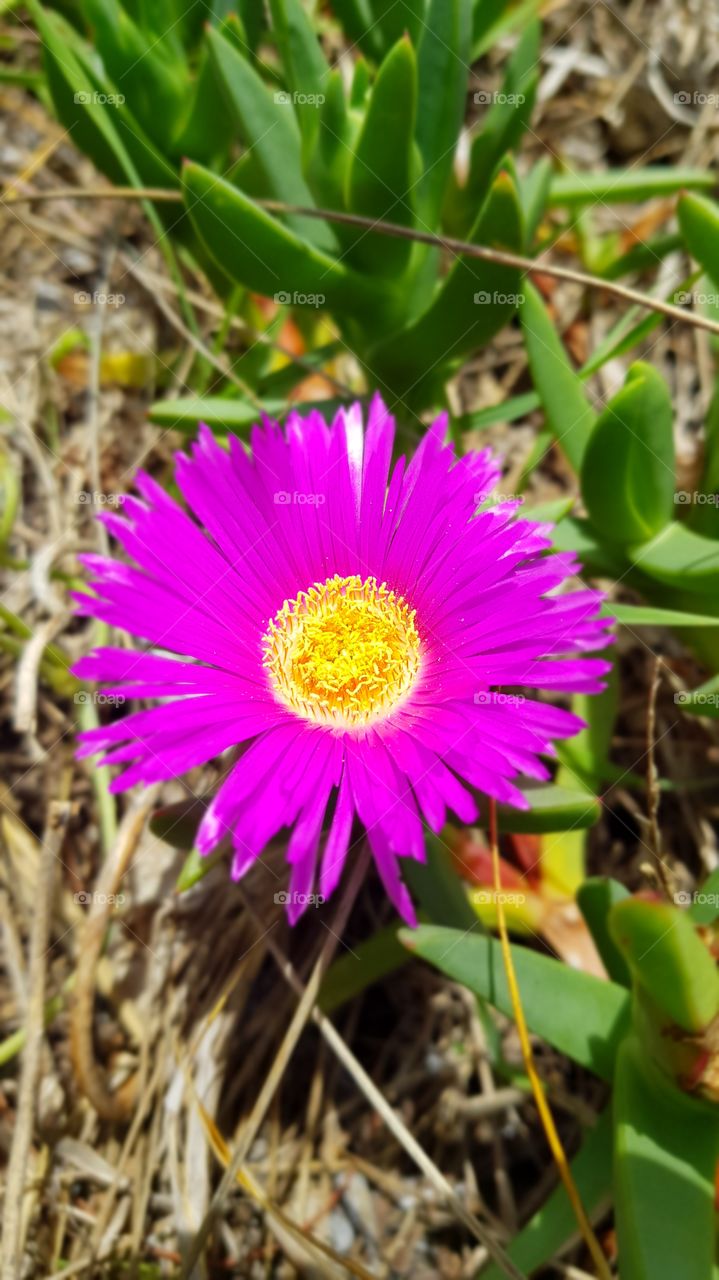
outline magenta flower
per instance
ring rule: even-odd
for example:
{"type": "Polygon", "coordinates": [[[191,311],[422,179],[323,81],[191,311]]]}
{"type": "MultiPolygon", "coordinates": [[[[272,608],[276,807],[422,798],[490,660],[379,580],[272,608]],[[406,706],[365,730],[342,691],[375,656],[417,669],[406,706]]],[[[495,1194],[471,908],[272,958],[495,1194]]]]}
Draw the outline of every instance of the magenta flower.
{"type": "Polygon", "coordinates": [[[242,753],[204,814],[196,845],[206,855],[227,835],[233,840],[232,877],[240,879],[279,830],[289,828],[289,917],[294,923],[314,888],[327,898],[339,882],[356,817],[364,828],[386,891],[405,921],[414,922],[412,903],[399,874],[399,857],[424,860],[423,820],[438,832],[449,809],[465,824],[478,818],[475,789],[523,809],[528,803],[515,781],[519,774],[545,781],[550,775],[539,755],[553,755],[552,740],[574,735],[583,723],[563,708],[507,693],[508,686],[594,693],[608,662],[574,655],[606,646],[609,620],[597,617],[603,596],[591,590],[556,591],[579,568],[572,553],[547,555],[549,526],[513,518],[519,502],[503,502],[474,515],[500,474],[489,449],[458,459],[445,443],[446,414],[436,419],[409,464],[403,456],[391,467],[394,421],[376,396],[364,430],[359,405],[340,411],[330,427],[318,412],[290,415],[285,430],[267,420],[252,431],[250,452],[233,436],[227,452],[204,425],[190,455],[178,454],[176,478],[190,515],[144,472],[136,478],[141,499],[126,497],[122,512],[100,516],[135,564],[95,555],[82,556],[95,595],[79,595],[81,611],[143,638],[156,652],[101,648],[77,664],[76,675],[108,684],[117,696],[160,700],[157,705],[83,734],[82,754],[104,751],[103,763],[126,766],[111,784],[113,791],[172,777],[238,746],[242,753]]]}

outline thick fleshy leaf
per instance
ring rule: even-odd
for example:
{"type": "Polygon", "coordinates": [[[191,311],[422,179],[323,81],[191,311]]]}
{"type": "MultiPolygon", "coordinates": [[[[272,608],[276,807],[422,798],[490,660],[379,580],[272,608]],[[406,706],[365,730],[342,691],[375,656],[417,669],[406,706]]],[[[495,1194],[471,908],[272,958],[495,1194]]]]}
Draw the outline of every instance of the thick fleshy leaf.
{"type": "MultiPolygon", "coordinates": [[[[560,760],[575,774],[577,781],[590,788],[598,789],[607,774],[608,762],[618,705],[619,688],[616,668],[612,667],[607,676],[607,688],[599,695],[575,695],[572,701],[572,711],[586,722],[587,727],[571,738],[559,744],[557,750],[560,760]]],[[[607,611],[612,617],[616,616],[613,605],[607,611]]]]}
{"type": "Polygon", "coordinates": [[[58,117],[74,139],[76,145],[92,159],[99,169],[116,182],[159,187],[176,187],[177,173],[161,156],[110,81],[101,77],[85,43],[61,16],[31,3],[31,13],[41,35],[48,85],[58,117]]]}
{"type": "Polygon", "coordinates": [[[520,3],[511,3],[511,0],[475,0],[473,16],[472,62],[478,60],[485,52],[494,47],[506,36],[517,30],[521,31],[534,20],[541,7],[541,0],[520,0],[520,3]]]}
{"type": "Polygon", "coordinates": [[[663,379],[650,365],[641,362],[631,366],[624,387],[612,400],[597,420],[584,453],[581,477],[583,498],[591,521],[608,541],[625,545],[651,538],[667,525],[673,516],[675,474],[671,399],[663,379]]]}
{"type": "Polygon", "coordinates": [[[319,120],[319,109],[325,96],[329,68],[312,23],[299,0],[270,0],[273,29],[281,55],[284,74],[294,99],[293,103],[304,141],[303,150],[308,154],[316,134],[319,120]]]}
{"type": "Polygon", "coordinates": [[[716,174],[708,169],[693,169],[661,165],[638,168],[607,170],[597,174],[587,172],[559,174],[553,179],[549,203],[575,209],[585,205],[610,204],[614,202],[639,203],[653,198],[672,196],[683,189],[712,191],[716,185],[716,174]]]}
{"type": "Polygon", "coordinates": [[[370,0],[372,14],[384,48],[389,50],[406,31],[414,45],[416,44],[423,24],[426,0],[370,0]]]}
{"type": "Polygon", "coordinates": [[[715,284],[719,285],[719,206],[706,197],[691,193],[687,193],[679,200],[677,209],[680,227],[689,250],[715,284]]]}
{"type": "MultiPolygon", "coordinates": [[[[224,89],[228,110],[240,131],[243,143],[252,154],[254,163],[262,171],[268,194],[285,202],[307,207],[313,205],[313,199],[302,172],[301,139],[292,105],[293,93],[279,90],[271,92],[250,64],[217,29],[209,29],[207,36],[208,45],[218,79],[224,89]]],[[[286,223],[300,236],[325,251],[331,251],[337,243],[333,232],[323,220],[288,214],[286,223]]],[[[250,252],[257,247],[251,239],[248,246],[250,252]]]]}
{"type": "Polygon", "coordinates": [[[198,165],[188,164],[183,167],[183,182],[191,219],[208,252],[230,276],[250,288],[282,302],[331,306],[339,311],[374,310],[382,303],[379,287],[321,251],[274,218],[236,188],[198,165]]]}
{"type": "Polygon", "coordinates": [[[147,35],[136,25],[125,6],[117,0],[85,0],[83,11],[93,33],[93,44],[101,56],[105,68],[115,83],[122,86],[122,91],[138,120],[142,122],[158,146],[166,148],[170,142],[175,122],[184,116],[190,82],[189,68],[183,55],[168,40],[147,35]]]}
{"type": "Polygon", "coordinates": [[[608,877],[591,877],[586,879],[577,892],[577,901],[583,916],[589,928],[600,956],[610,978],[615,982],[625,987],[629,987],[631,983],[631,974],[625,958],[612,937],[609,928],[609,914],[614,904],[628,897],[630,892],[619,882],[608,877]]]}
{"type": "Polygon", "coordinates": [[[581,381],[570,365],[569,359],[539,293],[529,281],[525,280],[522,285],[524,299],[520,307],[520,316],[532,378],[541,400],[549,427],[574,469],[579,471],[595,420],[595,415],[590,405],[581,381]]]}
{"type": "Polygon", "coordinates": [[[470,57],[471,25],[471,0],[430,0],[418,45],[418,69],[419,91],[417,107],[416,138],[422,158],[424,171],[418,187],[418,199],[424,220],[432,227],[437,225],[447,184],[452,168],[457,138],[464,118],[470,57]],[[442,102],[442,110],[437,110],[437,102],[442,102]]]}
{"type": "MultiPolygon", "coordinates": [[[[389,391],[410,399],[420,399],[445,378],[447,364],[473,348],[483,345],[505,324],[517,308],[520,290],[517,270],[476,259],[458,258],[440,287],[429,307],[417,321],[370,354],[369,363],[377,378],[385,381],[389,391]]],[[[501,173],[497,180],[471,234],[471,241],[486,246],[519,250],[523,237],[521,211],[515,184],[509,173],[501,173]]]]}
{"type": "MultiPolygon", "coordinates": [[[[569,967],[554,959],[523,947],[513,946],[512,951],[522,1002],[530,1030],[581,1065],[607,1080],[611,1080],[618,1046],[629,1026],[629,995],[623,988],[569,967]]],[[[404,945],[449,976],[489,1002],[507,1016],[512,1017],[512,1006],[499,942],[492,938],[441,927],[420,925],[416,930],[401,929],[400,937],[404,945]]]]}
{"type": "MultiPolygon", "coordinates": [[[[414,50],[409,40],[401,38],[382,63],[373,87],[363,123],[347,173],[346,207],[354,213],[366,217],[406,226],[413,225],[413,166],[412,155],[417,99],[417,71],[414,50]]],[[[389,237],[363,229],[356,229],[350,254],[351,260],[373,273],[385,274],[402,272],[413,250],[411,241],[389,237]]]]}
{"type": "Polygon", "coordinates": [[[547,204],[552,177],[552,162],[548,156],[539,160],[520,180],[520,188],[521,200],[524,213],[526,243],[531,246],[539,224],[544,215],[547,204]]]}
{"type": "Polygon", "coordinates": [[[717,617],[709,614],[699,614],[676,609],[659,608],[648,605],[631,605],[613,602],[607,609],[607,613],[614,617],[618,623],[631,627],[644,626],[669,626],[674,628],[693,627],[715,627],[719,625],[717,617]]]}
{"type": "MultiPolygon", "coordinates": [[[[261,412],[254,403],[243,399],[229,399],[225,397],[189,397],[161,400],[150,406],[148,416],[151,421],[165,427],[180,430],[194,430],[200,422],[206,422],[216,432],[232,431],[242,433],[258,421],[261,412]]],[[[274,401],[263,401],[262,410],[272,418],[284,411],[285,402],[280,400],[274,401]]]]}
{"type": "Polygon", "coordinates": [[[369,0],[333,0],[333,11],[341,23],[347,36],[361,49],[364,54],[375,61],[382,56],[382,43],[369,0]]]}
{"type": "Polygon", "coordinates": [[[499,830],[508,832],[521,833],[548,833],[587,828],[597,823],[601,811],[600,804],[596,796],[589,791],[560,786],[555,784],[525,784],[521,789],[529,803],[529,809],[521,810],[500,804],[497,809],[499,830]]]}
{"type": "Polygon", "coordinates": [[[671,522],[647,542],[631,547],[628,552],[634,565],[644,573],[660,582],[688,591],[707,593],[707,608],[711,609],[716,593],[717,573],[719,569],[719,542],[696,533],[679,522],[671,522]]]}
{"type": "Polygon", "coordinates": [[[505,153],[516,146],[531,117],[539,74],[539,49],[540,23],[533,20],[524,30],[508,63],[500,91],[496,94],[478,88],[474,98],[481,103],[491,103],[473,140],[470,154],[469,169],[466,185],[458,190],[448,214],[451,229],[461,236],[471,224],[489,189],[495,170],[505,153]]]}
{"type": "Polygon", "coordinates": [[[714,958],[687,913],[666,902],[634,896],[618,902],[611,908],[609,922],[611,936],[626,959],[634,979],[647,991],[658,1006],[677,1026],[691,1032],[701,1032],[719,1012],[719,974],[714,958]]]}
{"type": "Polygon", "coordinates": [[[716,1108],[684,1096],[657,1075],[632,1037],[619,1050],[613,1104],[615,1128],[614,1195],[621,1280],[656,1280],[660,1277],[679,1277],[683,1280],[709,1280],[713,1273],[715,1238],[714,1182],[719,1150],[719,1115],[716,1108]]]}

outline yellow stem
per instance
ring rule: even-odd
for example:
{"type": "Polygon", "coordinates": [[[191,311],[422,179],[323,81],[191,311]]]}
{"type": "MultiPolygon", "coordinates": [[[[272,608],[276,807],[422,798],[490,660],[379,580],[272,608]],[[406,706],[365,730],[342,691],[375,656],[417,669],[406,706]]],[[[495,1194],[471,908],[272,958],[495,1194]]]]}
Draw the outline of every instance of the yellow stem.
{"type": "Polygon", "coordinates": [[[599,1280],[612,1280],[609,1266],[586,1213],[544,1093],[544,1087],[536,1068],[513,962],[503,903],[497,830],[496,801],[489,799],[489,833],[498,929],[514,1017],[519,1037],[526,1072],[530,1082],[542,1125],[560,1177],[564,1186],[582,1236],[594,1262],[599,1280]]]}

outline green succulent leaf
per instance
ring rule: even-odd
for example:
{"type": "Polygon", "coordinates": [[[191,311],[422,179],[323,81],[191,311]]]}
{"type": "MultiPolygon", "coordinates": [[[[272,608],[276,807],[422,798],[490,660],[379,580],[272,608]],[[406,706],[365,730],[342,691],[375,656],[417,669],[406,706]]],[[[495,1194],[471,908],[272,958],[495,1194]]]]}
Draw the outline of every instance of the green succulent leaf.
{"type": "Polygon", "coordinates": [[[599,954],[611,980],[624,987],[631,986],[631,974],[625,958],[611,935],[609,925],[609,915],[614,904],[623,900],[629,896],[629,891],[619,882],[608,877],[588,877],[577,891],[577,901],[585,921],[591,933],[599,954]]]}
{"type": "MultiPolygon", "coordinates": [[[[516,270],[475,259],[459,258],[453,265],[428,308],[418,320],[371,353],[369,363],[377,378],[384,381],[390,393],[417,399],[446,374],[446,366],[468,351],[483,344],[506,323],[516,309],[519,292],[519,276],[516,270]]],[[[471,242],[493,247],[518,250],[522,242],[522,219],[516,186],[509,173],[501,173],[496,181],[471,235],[471,242]]]]}
{"type": "Polygon", "coordinates": [[[705,593],[713,601],[716,591],[717,573],[719,569],[719,541],[698,534],[679,522],[671,522],[647,542],[627,549],[632,563],[645,574],[658,581],[682,589],[705,593]]]}
{"type": "MultiPolygon", "coordinates": [[[[499,95],[491,95],[491,104],[472,142],[467,183],[454,193],[451,228],[461,235],[474,220],[475,214],[485,198],[495,171],[505,153],[517,145],[531,117],[538,82],[540,23],[534,19],[524,30],[508,63],[499,95]]],[[[482,90],[474,96],[482,99],[482,90]]]]}
{"type": "Polygon", "coordinates": [[[339,311],[378,310],[383,300],[378,286],[327,255],[273,217],[235,187],[198,165],[188,163],[183,169],[183,183],[191,219],[208,252],[232,278],[265,295],[292,302],[294,295],[324,299],[328,305],[339,311]]]}
{"type": "MultiPolygon", "coordinates": [[[[611,1080],[618,1047],[630,1024],[630,997],[622,987],[570,967],[552,958],[520,946],[512,946],[512,953],[524,1010],[530,1030],[576,1062],[606,1080],[611,1080]]],[[[399,935],[405,946],[508,1016],[512,1017],[512,1006],[499,942],[490,937],[437,926],[421,925],[415,930],[401,929],[399,935]]]]}
{"type": "Polygon", "coordinates": [[[541,400],[549,427],[575,470],[579,470],[589,441],[595,417],[579,377],[571,367],[567,354],[537,289],[526,279],[522,286],[524,299],[520,306],[520,316],[532,378],[541,400]]]}
{"type": "MultiPolygon", "coordinates": [[[[606,688],[599,695],[575,695],[572,701],[572,711],[585,721],[586,727],[573,737],[559,744],[557,748],[559,757],[565,767],[570,768],[583,786],[597,790],[606,777],[609,763],[609,756],[618,707],[619,689],[617,669],[613,665],[606,676],[606,688]]],[[[615,616],[613,607],[609,607],[606,612],[615,616]]],[[[609,650],[601,656],[608,658],[612,656],[609,650]]]]}
{"type": "Polygon", "coordinates": [[[598,822],[601,810],[600,802],[594,794],[582,788],[561,786],[554,783],[525,783],[520,787],[531,808],[524,810],[501,804],[497,808],[499,830],[519,834],[537,834],[586,829],[598,822]]]}
{"type": "MultiPolygon", "coordinates": [[[[226,397],[184,397],[157,401],[148,411],[150,421],[169,429],[194,431],[200,422],[205,422],[217,433],[230,431],[242,434],[258,421],[261,412],[253,402],[243,399],[230,399],[226,397]]],[[[285,401],[281,400],[263,401],[262,411],[275,418],[285,410],[285,401]]]]}
{"type": "Polygon", "coordinates": [[[618,902],[611,908],[609,919],[610,934],[628,964],[634,978],[649,994],[659,1008],[679,1027],[691,1032],[701,1032],[719,1012],[719,971],[709,949],[698,934],[690,915],[671,904],[634,895],[618,902]]]}
{"type": "Polygon", "coordinates": [[[319,122],[319,108],[325,95],[325,89],[329,68],[311,21],[299,0],[269,0],[275,36],[282,59],[282,65],[287,84],[293,93],[295,109],[303,137],[305,154],[309,155],[319,122]]]}
{"type": "MultiPolygon", "coordinates": [[[[243,141],[263,175],[268,194],[287,203],[308,207],[313,205],[313,198],[302,172],[301,138],[292,104],[292,93],[282,90],[270,92],[257,72],[220,31],[211,28],[207,35],[208,46],[217,76],[225,93],[228,110],[240,131],[243,141]]],[[[333,232],[323,220],[287,214],[287,223],[297,234],[321,249],[331,251],[337,243],[333,232]]]]}
{"type": "Polygon", "coordinates": [[[678,201],[678,210],[679,224],[689,250],[715,284],[719,287],[719,207],[707,197],[688,192],[678,201]]]}
{"type": "Polygon", "coordinates": [[[132,105],[133,112],[145,126],[159,146],[166,147],[171,139],[174,122],[184,116],[189,82],[189,69],[182,54],[165,39],[153,38],[140,30],[119,0],[84,0],[83,10],[93,34],[94,47],[98,50],[109,75],[132,105]]]}
{"type": "Polygon", "coordinates": [[[624,386],[598,418],[584,453],[581,475],[582,495],[592,523],[608,541],[625,545],[651,538],[668,524],[674,511],[674,455],[671,400],[663,379],[650,365],[641,362],[631,366],[624,386]]]}
{"type": "Polygon", "coordinates": [[[176,187],[177,174],[162,157],[123,102],[117,101],[117,89],[110,81],[101,77],[87,45],[60,15],[31,3],[31,11],[43,41],[43,53],[48,85],[60,121],[68,130],[79,148],[89,155],[99,169],[116,182],[159,187],[176,187]],[[95,101],[96,93],[110,98],[108,105],[95,101]]]}
{"type": "Polygon", "coordinates": [[[451,174],[457,138],[464,118],[469,70],[471,30],[471,0],[430,0],[418,47],[418,71],[419,93],[417,108],[416,137],[423,163],[423,172],[418,187],[418,201],[424,221],[433,228],[437,225],[448,180],[451,174]],[[442,110],[437,109],[438,102],[442,102],[442,110]]]}
{"type": "MultiPolygon", "coordinates": [[[[402,38],[397,42],[380,67],[347,173],[346,206],[353,214],[406,226],[413,226],[413,148],[417,95],[417,71],[414,50],[408,39],[402,38]]],[[[403,272],[412,251],[412,243],[408,240],[391,238],[362,228],[353,233],[352,260],[373,273],[386,274],[403,272]]]]}
{"type": "Polygon", "coordinates": [[[515,30],[522,30],[534,20],[541,7],[541,0],[522,0],[518,3],[513,3],[509,0],[475,0],[473,8],[472,62],[476,61],[486,52],[515,30]]]}
{"type": "Polygon", "coordinates": [[[383,47],[388,50],[406,32],[415,46],[423,24],[426,0],[370,0],[373,18],[380,35],[383,47]]]}
{"type": "Polygon", "coordinates": [[[362,51],[365,55],[374,61],[382,56],[382,44],[371,6],[370,0],[333,0],[333,11],[341,23],[346,34],[362,51]]]}
{"type": "Polygon", "coordinates": [[[649,1065],[639,1044],[631,1036],[619,1050],[613,1104],[615,1128],[614,1196],[621,1280],[656,1280],[660,1277],[679,1277],[683,1280],[708,1280],[713,1274],[715,1239],[714,1180],[719,1152],[719,1119],[716,1109],[687,1098],[661,1079],[649,1065]]]}
{"type": "Polygon", "coordinates": [[[668,609],[646,605],[632,605],[612,602],[605,612],[615,618],[618,623],[631,627],[642,626],[664,626],[676,628],[699,627],[717,627],[719,623],[717,616],[699,614],[677,609],[668,609]]]}
{"type": "Polygon", "coordinates": [[[233,136],[233,126],[226,107],[225,97],[218,79],[206,42],[200,51],[198,67],[191,91],[186,94],[187,100],[183,112],[178,114],[176,127],[173,132],[172,153],[175,160],[191,159],[225,171],[233,136]]]}
{"type": "Polygon", "coordinates": [[[520,179],[520,191],[525,223],[527,245],[531,245],[547,206],[552,177],[552,164],[549,157],[542,157],[527,174],[520,179]]]}
{"type": "Polygon", "coordinates": [[[610,204],[617,202],[640,202],[654,198],[671,196],[682,190],[713,190],[716,186],[716,174],[705,170],[658,165],[637,169],[608,170],[598,174],[588,173],[569,173],[556,175],[551,186],[550,205],[562,205],[573,210],[585,205],[610,204]]]}

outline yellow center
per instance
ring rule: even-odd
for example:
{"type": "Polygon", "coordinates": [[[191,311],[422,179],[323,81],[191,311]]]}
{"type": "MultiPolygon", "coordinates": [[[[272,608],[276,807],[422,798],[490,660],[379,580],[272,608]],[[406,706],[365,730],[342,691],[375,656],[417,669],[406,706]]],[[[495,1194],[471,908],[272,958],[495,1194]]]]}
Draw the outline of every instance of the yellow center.
{"type": "Polygon", "coordinates": [[[277,697],[295,712],[313,721],[344,728],[367,725],[388,715],[409,692],[420,668],[420,640],[415,624],[415,611],[399,596],[371,576],[363,580],[357,575],[346,577],[335,576],[286,602],[270,623],[264,639],[264,664],[277,697]]]}

